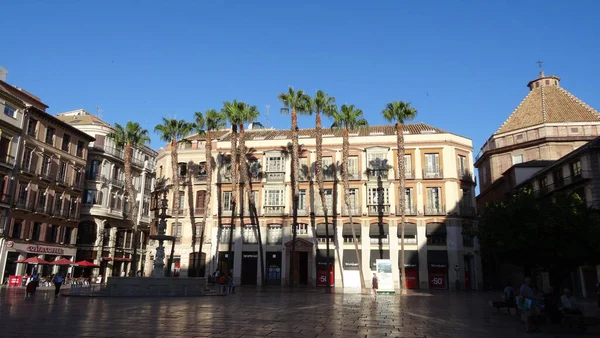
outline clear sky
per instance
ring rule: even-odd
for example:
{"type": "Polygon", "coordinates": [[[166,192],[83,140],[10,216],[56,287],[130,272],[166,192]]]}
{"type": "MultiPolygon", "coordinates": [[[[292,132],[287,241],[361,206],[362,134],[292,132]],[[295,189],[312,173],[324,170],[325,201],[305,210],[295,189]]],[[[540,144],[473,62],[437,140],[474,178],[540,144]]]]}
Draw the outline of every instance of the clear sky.
{"type": "MultiPolygon", "coordinates": [[[[270,105],[270,126],[289,129],[289,117],[280,116],[277,95],[290,85],[311,93],[321,89],[336,97],[339,103],[352,103],[362,109],[371,124],[382,124],[381,110],[387,102],[394,100],[410,101],[420,112],[417,120],[473,139],[476,153],[485,141],[511,113],[527,93],[526,83],[538,76],[537,60],[542,60],[545,72],[561,77],[563,86],[596,109],[600,109],[600,27],[597,23],[600,1],[589,0],[557,1],[512,0],[482,1],[315,0],[293,1],[281,0],[123,1],[2,1],[0,9],[2,13],[0,65],[8,69],[8,81],[41,97],[50,107],[50,114],[81,108],[94,113],[99,105],[104,120],[110,123],[135,120],[151,131],[164,115],[190,120],[195,111],[221,107],[224,100],[238,99],[257,105],[262,112],[261,122],[265,123],[266,105],[270,105]]],[[[301,118],[300,127],[312,127],[312,118],[301,118]]],[[[160,140],[153,134],[151,147],[162,147],[160,140]]]]}

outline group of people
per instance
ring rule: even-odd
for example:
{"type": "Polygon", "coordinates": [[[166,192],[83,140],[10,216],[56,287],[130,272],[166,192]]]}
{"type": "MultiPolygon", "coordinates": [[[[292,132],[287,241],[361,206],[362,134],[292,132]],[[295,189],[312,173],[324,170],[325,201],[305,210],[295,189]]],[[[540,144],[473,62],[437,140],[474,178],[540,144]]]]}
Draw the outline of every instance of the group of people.
{"type": "MultiPolygon", "coordinates": [[[[35,295],[35,293],[40,283],[40,276],[37,270],[34,270],[31,275],[27,278],[26,287],[26,297],[35,295]]],[[[58,273],[51,276],[51,282],[55,288],[55,297],[59,297],[60,289],[64,282],[64,279],[61,273],[58,273]]]]}
{"type": "Polygon", "coordinates": [[[219,285],[219,292],[223,294],[235,294],[235,284],[233,278],[233,270],[229,274],[225,273],[222,273],[218,270],[216,270],[211,277],[212,282],[219,285]]]}
{"type": "MultiPolygon", "coordinates": [[[[542,312],[549,318],[552,323],[560,323],[561,319],[566,315],[583,315],[570,290],[565,288],[560,298],[556,295],[553,288],[549,286],[548,292],[543,293],[533,285],[531,277],[527,277],[518,291],[509,284],[504,288],[504,300],[509,303],[516,303],[518,308],[522,311],[523,318],[526,326],[526,332],[535,332],[539,330],[539,323],[538,318],[542,312]]],[[[600,281],[598,284],[598,304],[600,308],[600,281]]]]}

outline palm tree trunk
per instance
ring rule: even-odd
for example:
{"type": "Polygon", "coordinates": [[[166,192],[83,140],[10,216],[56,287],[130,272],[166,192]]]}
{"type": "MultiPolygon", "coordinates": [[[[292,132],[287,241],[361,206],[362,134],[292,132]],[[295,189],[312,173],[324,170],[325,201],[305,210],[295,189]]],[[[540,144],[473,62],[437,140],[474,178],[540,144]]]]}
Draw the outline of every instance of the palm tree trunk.
{"type": "MultiPolygon", "coordinates": [[[[347,128],[343,128],[343,164],[342,177],[344,189],[345,201],[346,208],[350,211],[350,204],[349,195],[350,191],[349,186],[348,167],[349,149],[349,132],[347,128]]],[[[366,289],[365,280],[363,273],[361,259],[358,247],[358,244],[354,228],[353,217],[352,212],[349,212],[349,219],[352,231],[353,240],[358,264],[359,274],[361,286],[361,291],[364,291],[366,289]]]]}
{"type": "Polygon", "coordinates": [[[137,234],[138,230],[137,215],[137,206],[135,192],[133,185],[132,169],[131,165],[131,161],[133,149],[131,143],[127,143],[125,146],[124,162],[125,180],[125,187],[128,195],[128,199],[129,203],[128,206],[129,210],[127,210],[131,219],[131,223],[133,231],[133,256],[131,264],[131,268],[134,272],[134,274],[137,269],[137,234]]]}
{"type": "Polygon", "coordinates": [[[326,199],[324,189],[323,177],[322,158],[322,124],[320,112],[317,110],[315,119],[316,139],[316,161],[315,166],[317,185],[318,183],[319,194],[324,215],[326,236],[326,255],[327,267],[326,292],[331,293],[331,286],[330,245],[329,228],[328,211],[326,203],[326,199]]]}
{"type": "MultiPolygon", "coordinates": [[[[202,256],[202,252],[205,235],[207,224],[206,224],[210,206],[210,202],[212,193],[212,178],[213,174],[212,169],[212,136],[210,131],[206,131],[205,150],[206,169],[207,175],[207,187],[205,197],[204,211],[201,230],[199,247],[198,252],[199,257],[197,258],[196,265],[197,263],[196,271],[198,271],[201,265],[200,260],[202,256]]],[[[218,240],[217,245],[218,247],[218,240]]]]}
{"type": "MultiPolygon", "coordinates": [[[[240,124],[239,128],[240,134],[239,140],[240,148],[239,146],[241,157],[240,168],[243,187],[246,193],[248,202],[249,216],[257,232],[259,251],[259,258],[261,266],[261,285],[265,283],[264,257],[260,227],[256,210],[254,197],[252,192],[251,181],[249,174],[246,158],[245,133],[244,125],[240,124]]],[[[242,203],[242,208],[241,217],[243,222],[244,208],[242,203]]]]}
{"type": "Polygon", "coordinates": [[[296,109],[293,106],[291,115],[292,121],[292,173],[291,177],[292,181],[292,208],[293,206],[292,215],[292,230],[293,234],[291,259],[290,264],[290,286],[293,286],[294,282],[294,271],[295,247],[297,235],[298,204],[299,192],[298,193],[299,187],[298,182],[299,178],[299,174],[298,170],[299,164],[298,141],[298,136],[297,113],[296,109]]]}
{"type": "Polygon", "coordinates": [[[405,248],[404,244],[405,240],[405,219],[406,215],[405,204],[405,167],[404,158],[405,150],[402,123],[397,122],[397,139],[398,155],[397,159],[398,163],[399,190],[399,197],[401,217],[401,253],[400,257],[401,279],[401,292],[406,294],[405,256],[405,248]]]}
{"type": "MultiPolygon", "coordinates": [[[[172,171],[173,181],[173,199],[174,197],[173,206],[173,211],[175,214],[175,225],[179,224],[178,223],[180,205],[179,204],[179,184],[178,159],[177,144],[177,140],[173,140],[171,143],[171,164],[173,172],[172,171]]],[[[173,263],[175,243],[175,239],[173,239],[172,244],[171,253],[168,261],[167,272],[167,276],[171,276],[171,266],[173,263]]]]}
{"type": "MultiPolygon", "coordinates": [[[[238,184],[238,162],[239,158],[238,151],[238,133],[237,126],[232,124],[231,150],[232,154],[231,163],[231,180],[232,184],[231,203],[231,220],[229,242],[228,248],[228,252],[231,253],[233,244],[233,235],[235,231],[235,220],[237,209],[237,197],[239,189],[238,184]]],[[[226,272],[229,274],[229,271],[226,272]]],[[[229,268],[229,261],[228,266],[229,268]]]]}

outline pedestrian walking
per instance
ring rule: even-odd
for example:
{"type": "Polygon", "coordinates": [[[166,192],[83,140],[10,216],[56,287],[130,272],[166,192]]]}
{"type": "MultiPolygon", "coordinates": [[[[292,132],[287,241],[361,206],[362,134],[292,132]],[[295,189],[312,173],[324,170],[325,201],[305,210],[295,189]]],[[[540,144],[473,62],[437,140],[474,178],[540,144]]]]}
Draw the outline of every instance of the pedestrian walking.
{"type": "Polygon", "coordinates": [[[378,284],[378,278],[376,274],[377,273],[373,273],[372,284],[372,288],[374,296],[377,296],[378,284]]]}
{"type": "Polygon", "coordinates": [[[61,274],[59,273],[58,273],[53,277],[53,281],[55,288],[55,297],[59,297],[58,296],[60,292],[60,289],[63,283],[63,278],[61,274]]]}
{"type": "Polygon", "coordinates": [[[229,289],[228,293],[233,294],[235,294],[235,283],[234,283],[232,275],[231,274],[228,278],[228,287],[229,289]]]}

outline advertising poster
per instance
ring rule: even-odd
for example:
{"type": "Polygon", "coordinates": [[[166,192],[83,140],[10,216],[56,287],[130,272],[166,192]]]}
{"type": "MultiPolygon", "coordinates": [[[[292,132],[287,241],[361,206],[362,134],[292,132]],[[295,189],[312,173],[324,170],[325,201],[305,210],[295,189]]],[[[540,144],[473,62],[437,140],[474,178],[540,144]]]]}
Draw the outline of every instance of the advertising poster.
{"type": "Polygon", "coordinates": [[[377,270],[376,270],[379,282],[379,286],[378,293],[394,293],[394,287],[392,269],[392,261],[389,259],[376,259],[376,266],[377,270]]]}

